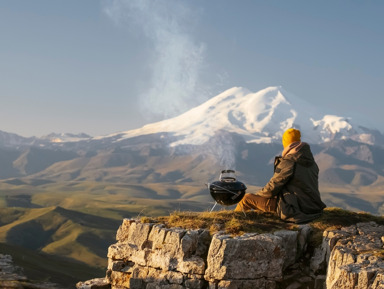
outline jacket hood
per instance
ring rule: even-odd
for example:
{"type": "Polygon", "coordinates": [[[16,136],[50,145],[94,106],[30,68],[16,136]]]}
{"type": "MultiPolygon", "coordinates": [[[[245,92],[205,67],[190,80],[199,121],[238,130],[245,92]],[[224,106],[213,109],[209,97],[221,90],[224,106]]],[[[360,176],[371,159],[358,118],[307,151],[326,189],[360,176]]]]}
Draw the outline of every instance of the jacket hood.
{"type": "Polygon", "coordinates": [[[314,160],[309,144],[305,143],[301,143],[297,148],[296,150],[291,150],[282,158],[291,160],[296,162],[306,167],[307,167],[311,166],[314,162],[314,160]]]}

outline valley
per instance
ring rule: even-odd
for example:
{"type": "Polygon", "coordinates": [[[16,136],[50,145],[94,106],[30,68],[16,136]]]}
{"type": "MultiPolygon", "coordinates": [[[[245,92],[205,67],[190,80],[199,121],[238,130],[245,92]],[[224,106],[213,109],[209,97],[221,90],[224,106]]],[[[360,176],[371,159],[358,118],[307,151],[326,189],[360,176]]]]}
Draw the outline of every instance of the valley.
{"type": "MultiPolygon", "coordinates": [[[[380,215],[384,214],[384,136],[376,130],[354,124],[347,118],[327,115],[312,107],[303,107],[300,101],[288,94],[291,103],[279,87],[271,87],[253,94],[242,88],[232,88],[178,117],[147,125],[139,129],[94,138],[87,135],[57,134],[41,138],[25,138],[10,133],[0,132],[0,253],[13,253],[22,267],[25,262],[28,268],[40,268],[36,277],[63,284],[63,277],[55,273],[58,269],[71,282],[95,277],[95,272],[104,272],[107,266],[105,258],[108,246],[114,242],[116,231],[124,218],[132,218],[166,216],[175,211],[210,211],[214,204],[206,185],[217,180],[222,169],[235,169],[238,180],[247,185],[247,192],[255,192],[267,183],[273,172],[274,157],[282,152],[281,136],[285,128],[293,126],[300,128],[303,141],[310,143],[312,152],[319,167],[319,183],[322,199],[328,206],[380,215]],[[47,266],[56,262],[61,264],[47,266]]],[[[234,209],[216,206],[215,210],[234,209]]]]}
{"type": "MultiPolygon", "coordinates": [[[[82,182],[76,181],[39,184],[30,180],[26,180],[21,184],[14,184],[8,180],[2,180],[0,184],[0,242],[5,246],[15,246],[23,248],[34,254],[42,254],[46,259],[64,258],[68,264],[75,264],[83,268],[79,274],[71,272],[72,265],[64,266],[60,269],[65,274],[72,274],[73,278],[84,279],[96,276],[89,268],[94,268],[96,272],[103,272],[107,266],[105,257],[108,246],[114,242],[115,233],[124,218],[132,218],[166,216],[175,211],[208,211],[213,207],[214,202],[204,184],[179,184],[169,183],[133,184],[98,182],[82,182]],[[84,270],[91,273],[88,277],[83,275],[84,270]]],[[[321,187],[322,197],[329,207],[339,207],[355,211],[364,211],[376,214],[383,214],[384,198],[381,192],[368,187],[351,188],[347,186],[336,186],[334,187],[321,187]]],[[[247,192],[255,192],[260,186],[248,185],[247,192]]],[[[62,282],[52,274],[52,282],[62,282]]],[[[234,209],[216,206],[215,210],[234,209]]],[[[36,266],[42,266],[40,259],[36,259],[36,266]]]]}
{"type": "MultiPolygon", "coordinates": [[[[124,218],[132,218],[166,216],[175,211],[209,211],[214,203],[204,183],[159,183],[131,184],[88,181],[44,182],[29,179],[9,180],[0,181],[0,248],[4,253],[19,252],[15,262],[20,261],[24,267],[26,255],[33,254],[43,257],[29,259],[31,268],[40,268],[40,274],[36,275],[34,270],[25,270],[36,278],[47,278],[52,282],[63,284],[63,276],[72,275],[72,279],[65,279],[66,282],[85,280],[95,277],[97,272],[102,272],[99,276],[103,276],[107,265],[105,256],[109,245],[114,243],[115,233],[124,218]],[[58,266],[44,267],[51,262],[60,262],[60,274],[49,272],[58,266]],[[16,246],[24,250],[8,249],[16,246]],[[74,265],[80,268],[73,273],[74,265]]],[[[381,215],[384,211],[384,197],[381,177],[374,186],[322,186],[321,191],[324,202],[330,207],[338,207],[356,211],[364,211],[381,215]]],[[[261,186],[247,185],[247,192],[256,192],[261,186]]],[[[231,210],[234,206],[226,208],[217,205],[215,210],[231,210]]]]}

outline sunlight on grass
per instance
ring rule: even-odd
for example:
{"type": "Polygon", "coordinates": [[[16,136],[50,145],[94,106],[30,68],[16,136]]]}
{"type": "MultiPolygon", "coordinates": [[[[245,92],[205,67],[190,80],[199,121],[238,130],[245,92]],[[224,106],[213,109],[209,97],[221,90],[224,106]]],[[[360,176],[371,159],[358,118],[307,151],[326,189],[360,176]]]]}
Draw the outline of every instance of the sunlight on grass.
{"type": "Polygon", "coordinates": [[[219,231],[223,231],[228,234],[235,235],[241,235],[247,232],[255,232],[259,233],[266,232],[273,232],[282,229],[295,229],[296,225],[283,222],[275,215],[270,213],[263,213],[254,211],[248,212],[245,216],[242,212],[238,212],[223,210],[224,211],[212,212],[197,212],[175,211],[168,216],[153,218],[148,218],[146,217],[141,219],[142,222],[157,222],[165,224],[168,228],[175,227],[180,227],[186,229],[204,229],[209,230],[211,234],[213,234],[219,231]]]}
{"type": "Polygon", "coordinates": [[[364,212],[354,212],[334,207],[325,209],[323,214],[320,218],[313,221],[310,224],[313,230],[311,238],[314,246],[320,245],[322,237],[324,230],[329,229],[336,229],[353,225],[357,223],[364,222],[369,222],[373,221],[380,225],[384,225],[384,216],[377,216],[364,212]]]}
{"type": "MultiPolygon", "coordinates": [[[[141,217],[141,223],[163,223],[167,228],[178,227],[188,229],[206,229],[212,235],[220,231],[233,236],[237,236],[246,233],[272,233],[279,230],[298,230],[298,225],[291,223],[287,223],[281,220],[273,213],[264,213],[255,211],[247,212],[245,216],[242,212],[237,212],[226,210],[215,212],[202,212],[176,211],[167,216],[153,218],[147,217],[141,217]]],[[[361,222],[368,222],[373,221],[379,224],[384,224],[384,217],[376,216],[363,212],[353,212],[337,208],[326,208],[321,217],[309,223],[313,231],[310,237],[310,246],[316,247],[321,244],[324,230],[329,229],[337,229],[355,224],[361,222]]]]}

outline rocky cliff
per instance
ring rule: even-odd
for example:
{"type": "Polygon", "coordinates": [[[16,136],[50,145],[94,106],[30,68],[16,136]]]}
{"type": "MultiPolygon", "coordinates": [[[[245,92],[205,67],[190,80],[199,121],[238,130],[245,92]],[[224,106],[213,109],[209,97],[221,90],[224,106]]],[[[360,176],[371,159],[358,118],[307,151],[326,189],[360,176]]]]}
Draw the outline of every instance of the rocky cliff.
{"type": "Polygon", "coordinates": [[[323,233],[323,242],[320,248],[317,248],[312,259],[311,268],[314,272],[327,268],[326,289],[335,289],[339,288],[348,289],[357,288],[361,289],[365,288],[374,289],[384,288],[384,263],[383,259],[384,255],[383,243],[384,239],[384,226],[378,225],[374,222],[358,223],[354,225],[336,230],[328,230],[323,233]]]}
{"type": "Polygon", "coordinates": [[[123,289],[127,288],[148,289],[241,289],[265,288],[271,289],[326,288],[330,289],[367,288],[373,289],[384,288],[384,267],[383,256],[384,226],[372,222],[362,223],[334,230],[324,230],[322,245],[314,250],[308,251],[308,242],[311,231],[310,225],[299,226],[297,230],[282,230],[271,233],[249,233],[235,237],[219,232],[212,236],[205,230],[187,230],[179,228],[167,228],[161,224],[142,223],[132,219],[125,219],[117,232],[117,242],[108,248],[108,269],[105,277],[77,283],[77,289],[123,289]]]}
{"type": "Polygon", "coordinates": [[[58,285],[56,284],[45,282],[34,282],[28,279],[24,274],[22,268],[14,265],[12,257],[9,255],[4,254],[0,254],[0,288],[5,289],[60,289],[58,285]]]}

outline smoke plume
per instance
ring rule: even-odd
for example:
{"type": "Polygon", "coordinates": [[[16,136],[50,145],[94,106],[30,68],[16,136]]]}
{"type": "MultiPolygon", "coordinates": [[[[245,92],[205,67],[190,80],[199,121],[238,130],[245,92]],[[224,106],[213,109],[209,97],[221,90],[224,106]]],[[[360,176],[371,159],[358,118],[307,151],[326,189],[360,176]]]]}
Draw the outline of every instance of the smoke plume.
{"type": "Polygon", "coordinates": [[[217,160],[221,167],[221,169],[236,169],[236,159],[237,149],[235,137],[229,133],[224,131],[218,131],[209,141],[206,145],[205,153],[213,157],[217,160]]]}
{"type": "Polygon", "coordinates": [[[151,74],[148,78],[148,86],[140,96],[140,104],[145,116],[149,114],[156,118],[169,118],[181,113],[198,104],[204,96],[198,90],[200,73],[203,67],[204,49],[204,44],[194,40],[192,34],[193,28],[196,24],[198,12],[190,9],[184,1],[169,0],[165,1],[153,0],[114,0],[106,10],[107,14],[115,21],[133,26],[146,37],[153,46],[152,52],[147,63],[150,67],[151,74]]]}
{"type": "MultiPolygon", "coordinates": [[[[147,65],[150,65],[147,88],[139,95],[141,107],[144,116],[153,120],[166,119],[176,116],[201,103],[209,97],[207,92],[212,85],[206,85],[201,78],[205,68],[204,64],[205,44],[194,39],[194,30],[199,20],[199,11],[190,7],[188,1],[174,0],[113,0],[106,9],[106,13],[116,22],[136,31],[145,36],[151,45],[150,56],[147,65]]],[[[215,137],[205,146],[205,153],[214,157],[223,168],[235,168],[235,158],[234,145],[231,138],[215,137]]],[[[220,86],[227,75],[218,74],[220,86]]],[[[184,153],[188,154],[187,149],[183,148],[184,153]]]]}

